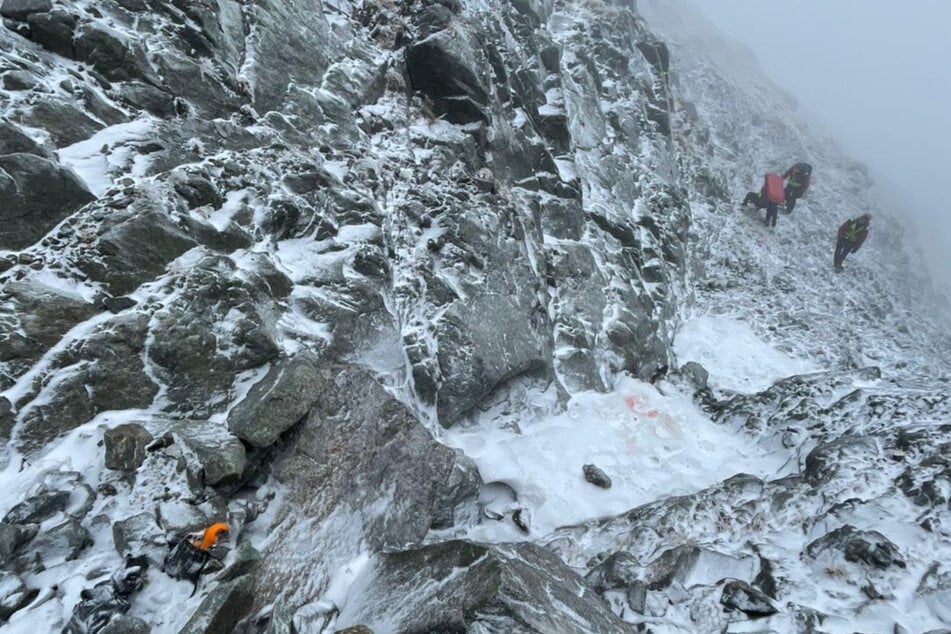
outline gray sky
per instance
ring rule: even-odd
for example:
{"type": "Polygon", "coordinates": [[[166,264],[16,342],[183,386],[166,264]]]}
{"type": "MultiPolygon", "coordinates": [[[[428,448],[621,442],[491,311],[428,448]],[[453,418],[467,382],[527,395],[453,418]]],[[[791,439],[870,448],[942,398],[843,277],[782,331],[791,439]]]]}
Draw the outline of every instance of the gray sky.
{"type": "Polygon", "coordinates": [[[726,36],[749,45],[772,80],[797,98],[804,113],[824,126],[826,133],[840,141],[854,157],[870,166],[872,177],[882,189],[906,201],[905,209],[915,222],[935,274],[945,284],[951,284],[951,164],[951,0],[693,0],[726,36]]]}

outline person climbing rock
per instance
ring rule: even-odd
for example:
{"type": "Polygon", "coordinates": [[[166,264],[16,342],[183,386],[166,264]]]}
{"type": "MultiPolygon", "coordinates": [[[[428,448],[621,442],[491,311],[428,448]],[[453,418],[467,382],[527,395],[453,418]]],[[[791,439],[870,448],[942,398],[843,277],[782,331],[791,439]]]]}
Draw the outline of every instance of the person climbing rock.
{"type": "Polygon", "coordinates": [[[859,217],[847,220],[838,228],[837,240],[834,257],[834,268],[836,272],[841,272],[844,260],[848,254],[857,252],[867,238],[871,215],[867,213],[859,217]]]}
{"type": "Polygon", "coordinates": [[[199,537],[187,536],[176,543],[165,558],[163,562],[162,570],[171,577],[192,582],[194,587],[192,594],[197,590],[198,581],[210,560],[215,558],[211,552],[221,538],[227,536],[230,527],[225,523],[219,522],[207,527],[199,537]]]}
{"type": "Polygon", "coordinates": [[[743,205],[753,205],[758,209],[766,209],[765,225],[774,227],[777,221],[779,204],[783,203],[785,199],[785,195],[783,189],[783,177],[777,174],[767,173],[764,178],[764,184],[759,193],[753,192],[749,192],[743,201],[743,205]]]}
{"type": "Polygon", "coordinates": [[[146,556],[133,557],[127,556],[123,568],[114,572],[109,580],[103,581],[91,588],[83,589],[80,593],[80,600],[74,608],[70,619],[63,631],[66,634],[94,634],[100,631],[118,615],[127,613],[131,606],[129,598],[144,586],[146,573],[149,565],[146,556]]]}
{"type": "Polygon", "coordinates": [[[812,166],[808,163],[803,162],[799,162],[788,169],[782,176],[786,181],[784,192],[786,202],[785,207],[785,213],[791,213],[796,205],[796,201],[804,195],[808,189],[811,181],[812,166]]]}

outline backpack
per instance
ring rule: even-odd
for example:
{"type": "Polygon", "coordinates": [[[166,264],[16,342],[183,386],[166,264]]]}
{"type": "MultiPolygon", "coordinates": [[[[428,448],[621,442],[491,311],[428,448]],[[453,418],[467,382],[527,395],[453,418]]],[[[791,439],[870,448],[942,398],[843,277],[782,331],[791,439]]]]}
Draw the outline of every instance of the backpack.
{"type": "Polygon", "coordinates": [[[782,175],[769,173],[765,175],[765,180],[762,192],[765,196],[769,203],[777,204],[785,202],[785,197],[783,185],[783,179],[782,175]]]}

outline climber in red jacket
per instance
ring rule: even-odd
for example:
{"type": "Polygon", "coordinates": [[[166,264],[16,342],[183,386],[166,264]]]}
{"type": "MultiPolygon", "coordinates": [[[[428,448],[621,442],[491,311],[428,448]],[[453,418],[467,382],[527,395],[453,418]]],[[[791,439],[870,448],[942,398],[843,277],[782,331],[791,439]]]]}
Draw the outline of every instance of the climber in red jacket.
{"type": "Polygon", "coordinates": [[[808,189],[811,181],[811,176],[812,166],[804,162],[799,162],[788,169],[782,176],[786,181],[784,192],[786,202],[785,213],[791,213],[796,205],[796,201],[804,195],[808,189]]]}
{"type": "Polygon", "coordinates": [[[834,257],[834,268],[837,273],[842,271],[842,265],[845,259],[848,254],[857,252],[867,238],[871,215],[872,214],[866,213],[857,218],[847,220],[838,228],[837,240],[834,257]]]}
{"type": "Polygon", "coordinates": [[[765,221],[766,226],[775,226],[778,218],[778,206],[784,202],[785,196],[783,188],[783,177],[777,174],[767,173],[764,178],[764,185],[759,193],[753,192],[749,192],[743,201],[743,205],[753,204],[757,209],[767,209],[765,221]]]}

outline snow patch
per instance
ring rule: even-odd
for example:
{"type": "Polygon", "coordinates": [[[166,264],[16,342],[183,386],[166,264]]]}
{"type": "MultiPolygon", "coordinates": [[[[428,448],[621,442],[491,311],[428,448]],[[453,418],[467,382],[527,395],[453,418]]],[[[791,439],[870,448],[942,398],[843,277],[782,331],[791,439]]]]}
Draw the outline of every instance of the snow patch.
{"type": "Polygon", "coordinates": [[[89,138],[59,150],[58,154],[61,162],[72,169],[83,181],[91,192],[98,197],[102,196],[112,187],[116,177],[126,175],[143,176],[149,162],[140,160],[137,150],[133,142],[145,140],[154,132],[155,120],[150,117],[144,117],[136,120],[107,127],[89,138]]]}
{"type": "Polygon", "coordinates": [[[700,363],[710,374],[709,380],[711,387],[749,394],[767,389],[776,381],[786,377],[822,370],[812,362],[794,358],[771,347],[756,336],[750,328],[741,322],[731,318],[706,315],[690,319],[684,322],[675,338],[673,349],[680,365],[690,361],[700,363]]]}
{"type": "MultiPolygon", "coordinates": [[[[516,491],[521,506],[528,507],[532,515],[531,528],[536,538],[560,527],[613,516],[661,497],[694,492],[741,472],[772,477],[781,467],[784,457],[772,455],[735,431],[714,423],[685,396],[674,393],[666,395],[648,383],[624,376],[610,394],[587,392],[574,395],[564,413],[525,417],[525,413],[507,416],[495,411],[486,412],[473,426],[453,428],[446,433],[447,444],[461,449],[475,461],[485,482],[504,482],[516,491]],[[602,469],[614,482],[609,490],[598,489],[583,478],[582,466],[591,462],[602,469]]],[[[476,526],[470,537],[492,541],[526,539],[503,523],[476,526]]],[[[538,395],[536,405],[541,409],[551,394],[538,395]]]]}

